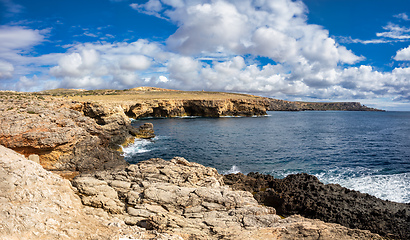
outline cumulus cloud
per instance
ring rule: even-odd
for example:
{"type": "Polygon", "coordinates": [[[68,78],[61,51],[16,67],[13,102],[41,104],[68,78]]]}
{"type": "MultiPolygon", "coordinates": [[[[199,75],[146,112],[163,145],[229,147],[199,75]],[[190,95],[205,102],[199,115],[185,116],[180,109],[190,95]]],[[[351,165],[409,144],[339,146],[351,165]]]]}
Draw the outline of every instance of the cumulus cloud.
{"type": "Polygon", "coordinates": [[[89,43],[85,44],[79,44],[71,47],[66,54],[59,59],[58,64],[50,69],[50,74],[58,79],[62,79],[61,83],[61,87],[79,88],[85,88],[89,89],[96,88],[125,88],[137,86],[145,81],[141,75],[145,75],[144,70],[147,70],[152,67],[153,59],[160,62],[172,55],[163,51],[158,44],[150,43],[145,40],[140,40],[132,43],[119,43],[93,44],[89,43]]]}
{"type": "Polygon", "coordinates": [[[199,3],[195,1],[187,1],[182,5],[169,5],[172,9],[162,13],[180,26],[174,35],[169,37],[167,43],[170,48],[186,55],[204,55],[208,53],[217,52],[234,55],[239,54],[250,54],[267,57],[277,62],[287,62],[295,65],[304,61],[311,63],[319,62],[323,64],[335,66],[340,63],[354,63],[360,61],[361,57],[355,55],[345,48],[337,45],[333,39],[329,37],[328,31],[317,25],[307,24],[307,7],[300,1],[279,0],[275,1],[255,1],[244,0],[240,1],[213,1],[205,3],[199,3]]]}
{"type": "Polygon", "coordinates": [[[0,42],[2,43],[0,46],[0,51],[4,52],[5,51],[22,49],[36,45],[44,40],[44,36],[40,30],[27,29],[23,27],[13,26],[0,26],[0,42]]]}
{"type": "Polygon", "coordinates": [[[394,60],[399,61],[410,61],[410,45],[409,47],[401,49],[398,51],[397,52],[394,58],[394,60]]]}
{"type": "MultiPolygon", "coordinates": [[[[30,66],[51,66],[42,76],[28,77],[20,77],[15,89],[35,89],[33,82],[48,88],[60,87],[93,89],[98,88],[114,88],[121,89],[146,85],[188,90],[206,90],[243,92],[293,100],[307,100],[311,99],[336,100],[373,99],[381,97],[399,101],[410,101],[409,90],[410,68],[397,68],[390,72],[380,72],[371,66],[355,65],[365,58],[358,56],[329,36],[329,32],[321,26],[307,23],[307,7],[299,0],[252,1],[248,0],[214,0],[210,1],[190,0],[150,0],[143,4],[134,3],[129,6],[141,13],[152,15],[173,22],[179,28],[163,43],[140,39],[134,42],[100,42],[71,44],[64,53],[29,57],[22,54],[46,39],[46,32],[19,27],[0,26],[0,78],[5,79],[23,72],[21,62],[26,70],[30,66]],[[259,61],[260,57],[269,61],[259,61]]],[[[410,30],[398,25],[390,24],[384,27],[385,32],[378,34],[382,41],[404,41],[410,30]]],[[[394,58],[397,62],[410,60],[410,47],[399,50],[394,58]]],[[[366,42],[375,44],[377,39],[366,42]]],[[[346,41],[361,41],[348,38],[346,41]]],[[[400,15],[404,21],[405,15],[400,15]]]]}
{"type": "MultiPolygon", "coordinates": [[[[57,59],[62,55],[58,53],[53,53],[37,56],[33,56],[31,53],[36,46],[46,41],[49,30],[47,29],[44,30],[30,29],[26,27],[17,26],[0,25],[0,79],[9,79],[13,81],[17,81],[23,76],[41,72],[47,72],[46,67],[56,64],[57,59]]],[[[4,89],[20,90],[21,85],[17,85],[12,82],[7,82],[3,88],[4,89]]]]}
{"type": "Polygon", "coordinates": [[[134,9],[138,11],[149,15],[153,15],[161,18],[160,14],[158,14],[162,9],[162,5],[160,1],[158,0],[150,0],[144,4],[138,4],[134,3],[129,5],[134,9]]]}
{"type": "Polygon", "coordinates": [[[129,55],[131,56],[126,56],[120,60],[120,67],[123,69],[132,71],[141,70],[145,70],[149,68],[151,64],[151,60],[145,56],[141,55],[129,55]]]}

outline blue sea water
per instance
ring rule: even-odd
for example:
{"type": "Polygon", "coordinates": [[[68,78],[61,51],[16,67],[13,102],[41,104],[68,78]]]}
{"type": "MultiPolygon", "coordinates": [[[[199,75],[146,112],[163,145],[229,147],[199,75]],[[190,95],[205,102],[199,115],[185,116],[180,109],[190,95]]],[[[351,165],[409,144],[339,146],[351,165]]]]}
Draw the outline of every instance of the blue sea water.
{"type": "Polygon", "coordinates": [[[323,183],[337,183],[345,187],[367,193],[383,199],[399,202],[410,202],[410,112],[372,112],[306,111],[304,112],[268,112],[269,116],[259,117],[190,118],[150,119],[134,121],[135,127],[147,122],[153,122],[156,136],[152,141],[140,140],[125,150],[126,159],[131,163],[156,157],[168,160],[176,156],[214,168],[223,174],[235,172],[259,172],[282,178],[290,174],[304,172],[317,176],[323,183]]]}

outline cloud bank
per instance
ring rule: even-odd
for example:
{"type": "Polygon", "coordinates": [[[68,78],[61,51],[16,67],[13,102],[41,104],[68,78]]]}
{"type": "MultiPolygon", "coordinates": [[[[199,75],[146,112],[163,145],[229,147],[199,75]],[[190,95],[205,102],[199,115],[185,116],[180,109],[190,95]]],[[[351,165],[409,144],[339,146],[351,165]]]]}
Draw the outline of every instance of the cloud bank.
{"type": "MultiPolygon", "coordinates": [[[[127,88],[144,85],[191,90],[215,90],[243,92],[293,100],[326,100],[383,99],[406,102],[410,100],[410,68],[404,67],[394,69],[390,72],[379,72],[371,66],[359,65],[364,58],[336,42],[322,26],[307,23],[308,9],[302,1],[280,0],[201,0],[150,0],[143,4],[131,3],[130,7],[141,13],[151,15],[174,23],[178,28],[164,43],[141,39],[133,42],[97,43],[80,43],[71,45],[64,54],[51,54],[35,58],[37,63],[48,70],[43,76],[31,76],[23,78],[14,86],[23,89],[33,88],[25,84],[30,77],[33,81],[40,81],[47,86],[74,88],[127,88]]],[[[47,33],[36,30],[3,26],[0,30],[0,42],[6,41],[0,47],[0,79],[12,78],[15,74],[19,59],[29,63],[32,59],[23,56],[24,51],[41,42],[46,38],[47,33]]],[[[407,39],[410,29],[389,23],[378,36],[398,40],[407,39]]],[[[396,61],[410,61],[410,47],[399,50],[392,59],[396,61]]],[[[407,22],[408,16],[403,13],[395,16],[407,22]]]]}

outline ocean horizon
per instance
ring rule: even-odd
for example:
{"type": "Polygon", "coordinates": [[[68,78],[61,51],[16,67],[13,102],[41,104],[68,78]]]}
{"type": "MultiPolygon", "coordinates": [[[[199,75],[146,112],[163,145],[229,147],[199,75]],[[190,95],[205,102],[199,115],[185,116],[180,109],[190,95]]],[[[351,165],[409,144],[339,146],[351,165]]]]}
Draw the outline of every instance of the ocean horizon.
{"type": "Polygon", "coordinates": [[[153,140],[138,140],[132,145],[123,150],[127,162],[134,163],[152,158],[161,158],[169,160],[176,156],[183,157],[190,161],[216,168],[220,174],[257,172],[283,178],[290,174],[307,173],[317,177],[324,183],[333,183],[387,200],[404,203],[410,203],[410,112],[399,112],[395,111],[379,112],[310,111],[296,112],[270,111],[267,116],[257,117],[234,117],[212,118],[193,117],[158,119],[145,119],[132,121],[136,127],[146,122],[153,123],[156,136],[153,140]]]}

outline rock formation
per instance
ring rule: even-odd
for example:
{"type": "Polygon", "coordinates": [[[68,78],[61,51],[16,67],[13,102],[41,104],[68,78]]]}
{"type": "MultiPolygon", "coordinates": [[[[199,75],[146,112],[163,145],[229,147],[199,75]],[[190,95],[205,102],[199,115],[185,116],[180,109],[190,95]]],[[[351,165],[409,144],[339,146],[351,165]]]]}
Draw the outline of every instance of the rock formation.
{"type": "Polygon", "coordinates": [[[49,170],[77,172],[90,171],[97,169],[107,169],[127,164],[123,158],[117,150],[121,144],[137,137],[148,138],[154,137],[152,125],[146,125],[139,129],[132,127],[129,119],[120,106],[103,106],[96,104],[84,103],[62,100],[37,100],[32,98],[22,99],[12,98],[14,99],[0,99],[0,144],[12,149],[28,157],[33,154],[38,155],[41,165],[49,170]]]}
{"type": "Polygon", "coordinates": [[[368,231],[349,229],[336,224],[331,224],[316,220],[310,220],[296,215],[283,219],[276,215],[273,208],[258,205],[251,193],[244,191],[233,191],[227,186],[223,185],[222,177],[212,168],[208,168],[195,163],[191,163],[182,158],[175,158],[170,161],[154,159],[114,170],[84,174],[75,178],[72,187],[69,181],[43,169],[40,165],[9,149],[0,146],[0,240],[27,239],[96,239],[210,239],[356,239],[382,239],[381,237],[368,231]]]}
{"type": "Polygon", "coordinates": [[[241,100],[235,99],[226,99],[222,100],[161,100],[139,101],[130,105],[126,111],[126,113],[129,117],[136,118],[159,117],[168,117],[191,116],[211,117],[230,116],[257,116],[266,115],[266,111],[269,105],[269,101],[265,99],[251,100],[253,99],[245,99],[241,100]]]}
{"type": "Polygon", "coordinates": [[[80,199],[74,192],[70,182],[44,169],[38,164],[26,159],[21,155],[0,145],[0,240],[40,240],[101,239],[107,240],[116,239],[182,239],[178,236],[150,231],[141,228],[128,226],[121,220],[104,212],[83,205],[80,199]]]}
{"type": "Polygon", "coordinates": [[[302,174],[290,175],[283,179],[276,179],[269,175],[265,175],[257,173],[250,173],[246,176],[240,173],[223,176],[225,183],[234,189],[241,190],[246,190],[252,192],[259,203],[268,206],[274,207],[279,215],[286,216],[297,214],[310,218],[317,219],[327,222],[337,223],[347,227],[368,230],[389,238],[400,239],[410,239],[410,204],[396,203],[382,200],[370,195],[347,189],[336,184],[330,184],[326,185],[322,183],[314,176],[306,174],[302,174]]]}
{"type": "Polygon", "coordinates": [[[246,191],[233,191],[223,183],[223,177],[214,169],[176,157],[170,161],[165,161],[161,159],[152,159],[120,169],[84,174],[75,178],[72,185],[77,189],[84,205],[103,209],[123,220],[126,224],[170,234],[176,234],[181,236],[185,239],[296,239],[300,237],[307,239],[316,239],[320,237],[324,239],[381,239],[377,235],[364,231],[348,229],[336,224],[327,224],[317,220],[308,220],[299,216],[282,219],[275,213],[275,208],[259,206],[251,193],[246,191]]]}
{"type": "Polygon", "coordinates": [[[381,110],[367,107],[363,105],[358,102],[304,102],[288,101],[269,98],[270,102],[269,106],[267,110],[270,111],[383,111],[381,110]]]}

